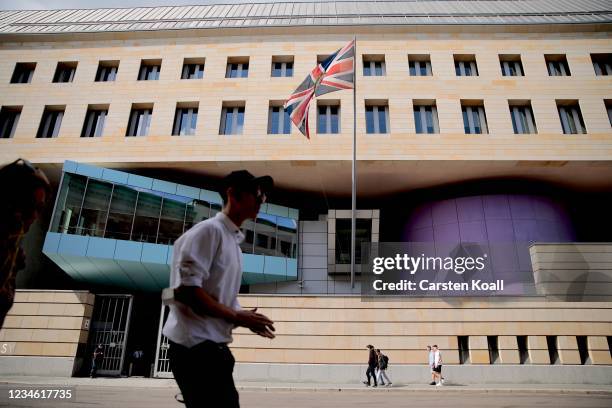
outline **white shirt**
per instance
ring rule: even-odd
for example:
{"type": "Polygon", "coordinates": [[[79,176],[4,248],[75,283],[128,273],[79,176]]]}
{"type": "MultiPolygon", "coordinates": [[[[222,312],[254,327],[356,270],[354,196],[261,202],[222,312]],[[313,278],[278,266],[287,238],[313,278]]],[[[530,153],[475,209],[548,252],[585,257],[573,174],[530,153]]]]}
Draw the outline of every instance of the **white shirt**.
{"type": "Polygon", "coordinates": [[[439,350],[438,350],[434,352],[434,367],[438,367],[438,366],[442,365],[442,363],[441,354],[439,350]]]}
{"type": "MultiPolygon", "coordinates": [[[[223,213],[219,212],[215,217],[198,223],[178,238],[174,245],[172,265],[170,276],[170,287],[176,288],[182,285],[200,287],[222,304],[236,310],[240,309],[237,297],[240,287],[242,275],[242,253],[239,245],[245,237],[238,227],[223,213]]],[[[170,311],[162,333],[174,342],[187,347],[192,347],[206,340],[221,343],[231,343],[233,324],[223,319],[199,315],[193,312],[191,308],[177,301],[170,305],[170,311]]]]}

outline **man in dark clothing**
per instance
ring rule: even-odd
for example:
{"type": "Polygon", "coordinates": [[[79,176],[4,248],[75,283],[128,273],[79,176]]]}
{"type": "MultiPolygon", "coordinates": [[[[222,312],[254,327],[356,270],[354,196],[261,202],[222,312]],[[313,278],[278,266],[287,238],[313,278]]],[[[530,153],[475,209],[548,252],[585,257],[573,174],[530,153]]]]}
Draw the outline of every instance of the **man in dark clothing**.
{"type": "Polygon", "coordinates": [[[101,365],[103,360],[104,354],[104,349],[101,343],[96,348],[93,353],[92,364],[90,375],[91,378],[95,378],[97,374],[97,370],[101,365]]]}
{"type": "Polygon", "coordinates": [[[378,363],[378,359],[373,345],[367,345],[367,349],[369,349],[368,367],[366,371],[367,381],[362,382],[368,386],[371,386],[370,378],[371,376],[374,382],[373,387],[377,387],[376,370],[378,363]]]}

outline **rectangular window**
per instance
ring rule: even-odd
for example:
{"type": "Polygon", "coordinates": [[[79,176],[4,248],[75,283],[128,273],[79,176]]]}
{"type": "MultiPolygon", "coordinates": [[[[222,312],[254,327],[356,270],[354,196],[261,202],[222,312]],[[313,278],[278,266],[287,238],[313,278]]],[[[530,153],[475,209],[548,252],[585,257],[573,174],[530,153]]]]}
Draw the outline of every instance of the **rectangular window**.
{"type": "Polygon", "coordinates": [[[483,102],[467,103],[462,101],[462,112],[465,134],[487,134],[488,132],[487,122],[483,102]]]}
{"type": "Polygon", "coordinates": [[[245,106],[226,106],[228,107],[223,107],[222,111],[220,129],[220,134],[230,135],[231,134],[242,134],[244,122],[245,106]]]}
{"type": "Polygon", "coordinates": [[[249,61],[249,57],[230,57],[227,64],[226,71],[226,78],[248,78],[249,61]]]}
{"type": "Polygon", "coordinates": [[[384,55],[363,55],[363,76],[385,76],[386,74],[385,60],[384,55]]]}
{"type": "Polygon", "coordinates": [[[580,109],[578,101],[557,101],[557,105],[563,131],[564,134],[586,134],[587,132],[580,109]]]}
{"type": "Polygon", "coordinates": [[[197,124],[198,112],[198,106],[177,105],[174,119],[172,135],[184,136],[187,135],[195,135],[196,128],[197,124]]]}
{"type": "Polygon", "coordinates": [[[527,336],[517,336],[517,342],[519,354],[519,360],[520,364],[528,364],[530,361],[528,346],[527,336]]]}
{"type": "Polygon", "coordinates": [[[415,125],[415,130],[417,134],[434,134],[440,132],[439,127],[437,111],[436,107],[435,102],[432,104],[422,104],[416,103],[413,105],[413,109],[415,125]]]}
{"type": "Polygon", "coordinates": [[[500,64],[501,70],[503,76],[524,76],[524,72],[522,64],[520,55],[499,55],[500,64]]]}
{"type": "MultiPolygon", "coordinates": [[[[335,263],[338,264],[350,264],[351,260],[351,219],[336,219],[336,234],[335,243],[336,247],[335,254],[336,252],[335,263]]],[[[362,243],[367,243],[371,242],[372,226],[372,219],[356,219],[355,242],[355,264],[361,264],[361,251],[362,243]]]]}
{"type": "Polygon", "coordinates": [[[268,134],[291,134],[291,123],[289,113],[284,109],[282,105],[278,104],[271,104],[269,108],[268,125],[268,134]]]}
{"type": "Polygon", "coordinates": [[[547,65],[549,76],[569,76],[571,75],[566,57],[565,55],[558,54],[549,54],[545,56],[545,61],[547,65]]]}
{"type": "Polygon", "coordinates": [[[10,83],[30,83],[32,79],[35,70],[36,64],[34,61],[29,63],[16,63],[14,71],[10,83]]]}
{"type": "Polygon", "coordinates": [[[293,77],[293,66],[294,62],[293,60],[293,56],[273,56],[272,58],[271,77],[293,77]]]}
{"type": "Polygon", "coordinates": [[[102,109],[98,109],[90,107],[86,114],[84,123],[81,135],[81,137],[101,137],[103,133],[105,121],[108,114],[108,108],[102,109]]]}
{"type": "Polygon", "coordinates": [[[95,82],[111,82],[115,81],[119,65],[119,61],[100,61],[98,67],[95,78],[95,82]]]}
{"type": "Polygon", "coordinates": [[[317,111],[317,133],[322,134],[338,134],[340,131],[340,108],[339,104],[319,104],[317,111]]]}
{"type": "Polygon", "coordinates": [[[557,344],[557,337],[555,336],[546,336],[547,346],[549,355],[550,363],[551,364],[558,364],[560,363],[557,344]]]}
{"type": "Polygon", "coordinates": [[[521,103],[509,101],[509,106],[513,129],[515,134],[537,134],[537,129],[536,124],[530,102],[521,103]]]}
{"type": "Polygon", "coordinates": [[[474,55],[454,55],[454,60],[455,66],[456,76],[479,76],[478,72],[476,60],[474,55]]]}
{"type": "Polygon", "coordinates": [[[580,359],[582,365],[589,364],[591,364],[591,359],[589,353],[587,340],[587,336],[576,336],[577,343],[580,359]]]}
{"type": "Polygon", "coordinates": [[[37,134],[36,138],[53,138],[58,137],[65,109],[65,107],[51,107],[47,106],[44,110],[39,128],[37,134]]]}
{"type": "Polygon", "coordinates": [[[605,100],[604,102],[607,112],[610,124],[612,127],[612,100],[605,100]]]}
{"type": "Polygon", "coordinates": [[[185,58],[184,61],[181,75],[181,79],[202,79],[204,74],[204,68],[205,62],[204,58],[185,58]]]}
{"type": "Polygon", "coordinates": [[[612,75],[612,54],[591,54],[591,57],[595,73],[598,76],[607,76],[612,75]]]}
{"type": "Polygon", "coordinates": [[[500,363],[499,353],[498,342],[498,336],[487,336],[487,342],[489,354],[490,364],[496,364],[500,363]]]}
{"type": "Polygon", "coordinates": [[[53,80],[54,83],[64,83],[73,82],[73,81],[77,66],[77,62],[59,62],[57,65],[53,80]]]}
{"type": "Polygon", "coordinates": [[[159,80],[159,76],[161,68],[162,61],[158,59],[153,60],[149,60],[143,59],[141,62],[138,78],[139,81],[155,80],[159,80]]]}
{"type": "Polygon", "coordinates": [[[127,137],[145,136],[148,134],[150,126],[153,106],[149,105],[150,106],[142,107],[141,106],[135,107],[133,106],[131,111],[126,134],[127,137]]]}
{"type": "Polygon", "coordinates": [[[374,134],[378,133],[382,134],[389,133],[389,123],[388,104],[371,104],[366,106],[366,132],[369,134],[374,134]]]}
{"type": "Polygon", "coordinates": [[[412,55],[408,55],[409,67],[409,76],[433,76],[430,58],[430,56],[428,55],[410,54],[412,55]]]}
{"type": "Polygon", "coordinates": [[[470,362],[469,343],[469,336],[458,336],[457,339],[458,340],[459,362],[461,364],[469,364],[470,362]]]}
{"type": "Polygon", "coordinates": [[[19,119],[21,113],[22,107],[18,106],[4,106],[0,111],[0,138],[13,138],[19,119]]]}

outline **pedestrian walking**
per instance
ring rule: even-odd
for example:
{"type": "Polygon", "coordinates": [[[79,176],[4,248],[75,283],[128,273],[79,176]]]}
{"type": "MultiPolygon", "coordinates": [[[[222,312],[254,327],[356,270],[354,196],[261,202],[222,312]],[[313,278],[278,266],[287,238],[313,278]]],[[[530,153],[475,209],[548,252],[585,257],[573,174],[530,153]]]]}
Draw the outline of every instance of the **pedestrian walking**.
{"type": "Polygon", "coordinates": [[[101,366],[103,361],[104,355],[104,349],[102,344],[98,344],[92,355],[92,362],[90,374],[90,378],[96,378],[97,376],[97,371],[101,366]]]}
{"type": "Polygon", "coordinates": [[[431,385],[436,385],[436,377],[434,369],[434,353],[431,346],[429,345],[427,346],[428,356],[428,368],[431,374],[431,377],[432,381],[428,384],[431,385]]]}
{"type": "Polygon", "coordinates": [[[388,376],[387,377],[386,371],[388,367],[388,363],[389,361],[388,357],[381,352],[380,349],[376,349],[377,359],[378,360],[377,377],[378,383],[382,386],[386,385],[387,387],[391,387],[392,383],[388,376]]]}
{"type": "Polygon", "coordinates": [[[272,177],[266,176],[257,178],[245,170],[233,172],[224,178],[220,193],[224,203],[222,211],[214,217],[198,223],[176,240],[173,251],[173,259],[170,276],[170,288],[163,292],[164,303],[169,304],[170,311],[162,332],[169,340],[169,354],[170,366],[187,408],[210,406],[222,408],[239,408],[239,396],[233,380],[234,357],[227,345],[232,341],[232,330],[237,326],[247,327],[256,334],[270,339],[274,338],[273,321],[255,310],[242,310],[237,299],[242,277],[242,256],[240,244],[244,238],[239,226],[247,219],[255,219],[273,184],[272,177]]]}
{"type": "Polygon", "coordinates": [[[375,350],[373,345],[368,345],[365,347],[369,350],[368,363],[368,367],[366,373],[367,381],[363,381],[364,385],[371,386],[371,377],[373,380],[373,387],[377,387],[376,370],[378,362],[375,350]]]}
{"type": "Polygon", "coordinates": [[[434,354],[434,366],[433,364],[435,379],[436,386],[442,386],[444,381],[444,380],[442,376],[442,355],[437,345],[433,345],[432,349],[434,354]]]}

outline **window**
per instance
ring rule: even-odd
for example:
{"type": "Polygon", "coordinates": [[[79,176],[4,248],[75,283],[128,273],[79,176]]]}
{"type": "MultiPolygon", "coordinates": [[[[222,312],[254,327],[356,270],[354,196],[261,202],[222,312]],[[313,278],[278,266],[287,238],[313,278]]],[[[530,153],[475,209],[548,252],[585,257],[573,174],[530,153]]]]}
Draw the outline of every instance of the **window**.
{"type": "Polygon", "coordinates": [[[408,55],[409,67],[409,76],[432,76],[432,69],[429,55],[410,54],[412,55],[408,55]]]}
{"type": "Polygon", "coordinates": [[[32,79],[36,65],[36,62],[30,63],[17,63],[10,81],[12,83],[30,83],[32,79]]]}
{"type": "Polygon", "coordinates": [[[549,76],[569,76],[571,75],[567,61],[566,56],[564,55],[558,55],[551,54],[545,55],[545,59],[547,66],[549,76]]]}
{"type": "Polygon", "coordinates": [[[389,133],[389,124],[388,103],[370,103],[369,105],[366,100],[366,132],[369,134],[381,133],[379,134],[389,133]]]}
{"type": "MultiPolygon", "coordinates": [[[[351,260],[351,219],[347,218],[348,219],[341,218],[343,219],[336,219],[335,253],[336,259],[336,264],[350,264],[351,260]]],[[[361,264],[362,260],[361,255],[361,251],[362,243],[367,243],[371,242],[372,232],[372,219],[356,219],[355,242],[355,264],[361,264]]]]}
{"type": "Polygon", "coordinates": [[[87,111],[81,135],[81,137],[102,137],[105,121],[108,114],[108,107],[100,108],[90,106],[87,111]]]}
{"type": "Polygon", "coordinates": [[[198,105],[196,102],[191,104],[177,104],[177,106],[174,119],[172,135],[177,135],[181,136],[188,135],[195,135],[198,115],[198,105]]]}
{"type": "Polygon", "coordinates": [[[461,364],[469,364],[470,362],[469,345],[469,337],[467,336],[458,336],[457,340],[458,340],[459,362],[461,364]]]}
{"type": "Polygon", "coordinates": [[[151,120],[153,105],[149,104],[150,105],[132,105],[132,109],[130,115],[126,135],[127,137],[140,136],[146,136],[149,131],[151,120]]]}
{"type": "Polygon", "coordinates": [[[456,76],[478,76],[478,72],[476,60],[474,55],[463,55],[455,54],[454,57],[456,76]]]}
{"type": "Polygon", "coordinates": [[[515,134],[533,134],[537,133],[536,124],[530,102],[509,101],[509,106],[513,129],[515,134]]]}
{"type": "Polygon", "coordinates": [[[58,136],[59,132],[65,109],[65,106],[57,107],[50,106],[46,106],[44,110],[40,125],[37,134],[36,138],[54,138],[58,136]]]}
{"type": "Polygon", "coordinates": [[[243,104],[242,106],[223,106],[222,111],[220,129],[220,134],[226,134],[224,135],[235,134],[242,134],[244,121],[245,108],[243,104]]]}
{"type": "Polygon", "coordinates": [[[500,363],[499,353],[498,342],[498,336],[487,336],[487,343],[488,347],[490,364],[495,364],[500,363]]]}
{"type": "Polygon", "coordinates": [[[249,61],[249,57],[230,57],[227,64],[226,71],[226,78],[248,78],[249,61]]]}
{"type": "Polygon", "coordinates": [[[340,105],[339,101],[331,102],[333,101],[321,101],[317,108],[317,133],[322,134],[338,134],[340,131],[340,105]]]}
{"type": "Polygon", "coordinates": [[[150,60],[142,59],[138,77],[139,82],[140,81],[155,80],[159,80],[159,76],[161,68],[161,59],[150,60]]]}
{"type": "Polygon", "coordinates": [[[77,66],[77,62],[59,62],[56,69],[53,80],[54,83],[64,83],[73,82],[73,81],[77,66]]]}
{"type": "Polygon", "coordinates": [[[95,81],[98,82],[111,82],[115,81],[119,65],[119,61],[100,61],[98,67],[96,74],[95,81]]]}
{"type": "Polygon", "coordinates": [[[591,359],[589,353],[587,340],[587,336],[576,336],[577,343],[580,359],[582,365],[589,364],[591,364],[591,359]]]}
{"type": "Polygon", "coordinates": [[[487,122],[484,107],[482,101],[462,101],[461,103],[465,134],[484,134],[488,133],[487,122]]]}
{"type": "Polygon", "coordinates": [[[598,76],[607,76],[612,75],[612,54],[591,54],[591,57],[595,73],[598,76]]]}
{"type": "Polygon", "coordinates": [[[0,138],[13,138],[19,119],[21,113],[22,107],[18,106],[4,106],[0,111],[0,138]]]}
{"type": "Polygon", "coordinates": [[[562,127],[564,134],[583,134],[588,133],[586,129],[578,102],[579,101],[557,101],[557,105],[562,127]]]}
{"type": "Polygon", "coordinates": [[[526,364],[530,362],[529,354],[528,349],[528,345],[527,336],[517,336],[517,342],[519,354],[519,360],[520,364],[526,364]]]}
{"type": "Polygon", "coordinates": [[[605,100],[604,102],[607,112],[610,124],[612,127],[612,100],[605,100]]]}
{"type": "Polygon", "coordinates": [[[415,126],[415,130],[417,134],[432,134],[440,132],[438,120],[437,109],[434,101],[429,103],[425,102],[413,101],[413,107],[415,126]]]}
{"type": "Polygon", "coordinates": [[[384,55],[363,55],[363,76],[386,76],[385,60],[384,55]]]}
{"type": "Polygon", "coordinates": [[[181,79],[199,79],[203,78],[204,72],[204,66],[205,62],[204,58],[185,58],[184,60],[183,67],[181,75],[181,79]]]}
{"type": "Polygon", "coordinates": [[[291,123],[289,114],[282,105],[282,102],[271,102],[269,107],[268,126],[268,134],[291,134],[291,123]]]}
{"type": "Polygon", "coordinates": [[[520,55],[499,55],[501,70],[503,76],[524,76],[524,72],[522,64],[520,55]]]}
{"type": "Polygon", "coordinates": [[[546,336],[547,346],[549,355],[550,363],[551,364],[558,364],[560,363],[557,345],[557,337],[555,336],[546,336]]]}
{"type": "Polygon", "coordinates": [[[293,77],[293,56],[273,56],[272,58],[271,77],[293,77]]]}

